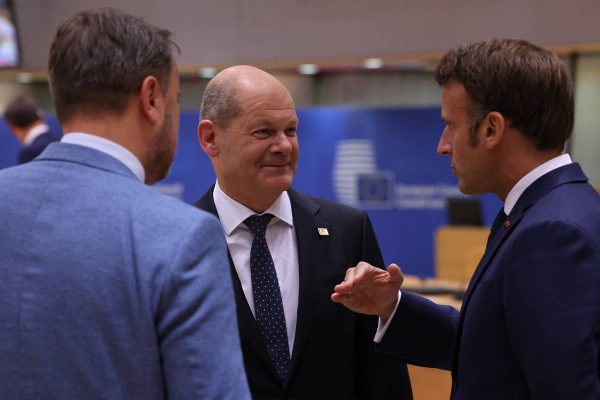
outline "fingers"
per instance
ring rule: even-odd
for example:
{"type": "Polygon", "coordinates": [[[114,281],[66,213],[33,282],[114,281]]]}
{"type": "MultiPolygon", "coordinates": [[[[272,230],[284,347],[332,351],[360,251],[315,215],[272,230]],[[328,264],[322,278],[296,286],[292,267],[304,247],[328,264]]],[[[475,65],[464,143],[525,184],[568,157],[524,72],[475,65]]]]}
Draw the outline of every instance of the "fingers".
{"type": "Polygon", "coordinates": [[[368,263],[363,261],[360,261],[355,268],[353,279],[354,279],[355,283],[359,282],[364,279],[371,269],[375,268],[368,263]]]}
{"type": "Polygon", "coordinates": [[[351,268],[349,268],[346,272],[345,276],[344,281],[334,287],[334,291],[337,293],[346,294],[350,294],[352,291],[353,287],[353,283],[355,272],[355,267],[351,268]]]}
{"type": "Polygon", "coordinates": [[[336,303],[342,304],[345,307],[352,311],[356,312],[360,312],[364,311],[358,306],[361,304],[357,304],[356,300],[350,295],[346,295],[338,293],[333,293],[331,296],[331,300],[336,303]]]}
{"type": "Polygon", "coordinates": [[[331,295],[331,300],[336,303],[339,303],[344,304],[344,300],[346,299],[346,296],[340,293],[336,292],[331,295]]]}
{"type": "Polygon", "coordinates": [[[347,269],[344,280],[345,282],[349,282],[353,279],[356,272],[356,267],[352,267],[347,269]]]}
{"type": "Polygon", "coordinates": [[[349,268],[346,272],[344,281],[334,287],[335,292],[342,294],[351,294],[355,286],[361,282],[373,267],[369,264],[361,261],[357,265],[356,267],[349,268]]]}

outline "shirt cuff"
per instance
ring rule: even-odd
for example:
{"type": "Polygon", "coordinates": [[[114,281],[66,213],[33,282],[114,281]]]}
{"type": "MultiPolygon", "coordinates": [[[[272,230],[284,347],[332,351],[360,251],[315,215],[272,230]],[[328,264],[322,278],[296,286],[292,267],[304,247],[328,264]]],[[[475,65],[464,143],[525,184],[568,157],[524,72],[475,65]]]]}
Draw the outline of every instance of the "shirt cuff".
{"type": "Polygon", "coordinates": [[[389,325],[395,314],[401,299],[402,292],[400,290],[398,293],[398,297],[396,305],[393,311],[390,316],[384,324],[382,319],[380,317],[378,323],[378,327],[374,338],[374,342],[376,343],[380,343],[384,336],[387,330],[389,325]]]}

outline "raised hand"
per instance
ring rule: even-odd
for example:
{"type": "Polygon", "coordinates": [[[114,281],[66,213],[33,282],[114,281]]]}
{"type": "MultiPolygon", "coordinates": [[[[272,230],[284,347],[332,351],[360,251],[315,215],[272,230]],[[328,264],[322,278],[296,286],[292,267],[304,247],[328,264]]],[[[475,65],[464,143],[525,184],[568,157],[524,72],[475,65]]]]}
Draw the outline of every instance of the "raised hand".
{"type": "Polygon", "coordinates": [[[332,301],[342,304],[349,309],[355,312],[372,315],[377,315],[386,321],[393,311],[397,302],[398,296],[398,292],[403,282],[403,277],[400,268],[395,264],[390,264],[386,270],[374,267],[366,262],[360,262],[357,266],[347,270],[345,280],[341,283],[335,286],[334,292],[331,297],[332,301]]]}

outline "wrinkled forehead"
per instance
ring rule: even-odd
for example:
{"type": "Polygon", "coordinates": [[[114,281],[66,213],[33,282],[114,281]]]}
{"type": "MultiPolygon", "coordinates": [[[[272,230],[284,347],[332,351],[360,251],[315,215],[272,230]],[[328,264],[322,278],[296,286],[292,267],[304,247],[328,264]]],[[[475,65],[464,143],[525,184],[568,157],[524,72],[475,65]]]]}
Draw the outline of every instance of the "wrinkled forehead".
{"type": "Polygon", "coordinates": [[[289,92],[281,85],[254,87],[248,90],[240,92],[240,97],[242,109],[242,117],[249,123],[254,123],[284,124],[288,125],[297,123],[297,116],[295,106],[289,92]]]}

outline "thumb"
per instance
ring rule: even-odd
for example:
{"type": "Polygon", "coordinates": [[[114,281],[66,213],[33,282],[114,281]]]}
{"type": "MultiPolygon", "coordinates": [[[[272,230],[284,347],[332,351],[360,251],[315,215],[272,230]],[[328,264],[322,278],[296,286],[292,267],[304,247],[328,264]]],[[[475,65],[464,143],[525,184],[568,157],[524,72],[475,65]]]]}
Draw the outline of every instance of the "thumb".
{"type": "Polygon", "coordinates": [[[390,281],[399,287],[403,284],[403,278],[404,280],[400,267],[396,264],[393,263],[388,266],[387,270],[389,274],[390,281]]]}

